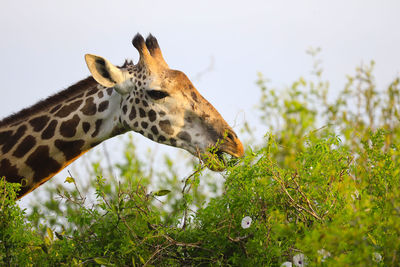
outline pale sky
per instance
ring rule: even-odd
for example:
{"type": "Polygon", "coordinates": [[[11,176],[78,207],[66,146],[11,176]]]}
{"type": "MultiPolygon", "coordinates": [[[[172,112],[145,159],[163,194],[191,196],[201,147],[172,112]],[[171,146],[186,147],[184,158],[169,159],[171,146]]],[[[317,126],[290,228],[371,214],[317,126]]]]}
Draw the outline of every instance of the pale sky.
{"type": "MultiPolygon", "coordinates": [[[[299,1],[217,1],[213,0],[195,1],[112,1],[96,0],[91,1],[71,0],[67,1],[21,0],[17,1],[1,0],[0,19],[1,40],[0,45],[0,77],[2,82],[0,104],[0,117],[4,117],[61,90],[89,75],[84,59],[84,53],[94,53],[105,57],[118,66],[127,58],[137,61],[138,54],[131,44],[132,37],[138,32],[146,35],[151,32],[158,40],[169,67],[184,71],[190,78],[194,78],[213,62],[213,69],[193,81],[199,92],[214,105],[230,124],[238,130],[245,117],[257,127],[256,113],[254,109],[260,94],[256,84],[257,72],[261,72],[277,86],[287,85],[301,75],[308,75],[311,69],[311,59],[305,52],[310,47],[321,47],[325,77],[330,80],[333,90],[341,90],[345,82],[345,75],[353,73],[356,66],[363,62],[376,61],[377,86],[385,87],[400,71],[400,1],[343,0],[329,1],[319,0],[299,1]]],[[[145,146],[152,145],[137,135],[145,146]]],[[[259,131],[264,134],[268,129],[258,129],[259,131]]],[[[175,149],[166,149],[170,154],[175,149]]]]}

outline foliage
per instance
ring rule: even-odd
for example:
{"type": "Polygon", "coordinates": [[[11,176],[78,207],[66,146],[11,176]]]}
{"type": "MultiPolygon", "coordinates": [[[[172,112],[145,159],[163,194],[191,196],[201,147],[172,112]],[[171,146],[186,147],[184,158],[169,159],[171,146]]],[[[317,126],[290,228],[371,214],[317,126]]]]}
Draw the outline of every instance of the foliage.
{"type": "Polygon", "coordinates": [[[262,123],[269,131],[261,142],[252,141],[242,160],[229,160],[227,170],[216,177],[205,171],[201,164],[193,164],[193,173],[181,181],[174,167],[178,161],[167,157],[163,169],[153,170],[149,162],[138,158],[132,140],[128,141],[124,154],[125,162],[115,166],[120,172],[120,180],[106,179],[98,163],[93,163],[93,180],[90,186],[96,189],[90,198],[87,188],[76,185],[76,177],[67,177],[65,182],[75,186],[71,189],[60,187],[48,190],[49,198],[42,206],[34,206],[28,218],[16,205],[13,185],[1,182],[0,259],[1,265],[98,266],[277,266],[292,263],[296,266],[342,266],[346,265],[377,266],[398,266],[400,257],[400,138],[399,113],[400,97],[399,78],[395,79],[385,91],[377,91],[372,73],[374,64],[358,67],[354,76],[349,76],[344,89],[335,96],[330,95],[328,82],[323,80],[317,51],[310,50],[315,62],[312,77],[299,79],[286,88],[278,90],[270,87],[261,74],[257,83],[262,93],[259,108],[262,123]],[[225,179],[222,192],[218,194],[215,179],[225,179]],[[148,187],[155,184],[158,189],[151,192],[148,187]]]}
{"type": "Polygon", "coordinates": [[[30,224],[24,222],[24,212],[20,210],[15,201],[16,196],[16,192],[19,188],[19,184],[7,183],[3,177],[0,180],[0,262],[2,266],[26,266],[30,264],[33,259],[39,259],[42,253],[40,251],[43,238],[32,230],[30,224]]]}

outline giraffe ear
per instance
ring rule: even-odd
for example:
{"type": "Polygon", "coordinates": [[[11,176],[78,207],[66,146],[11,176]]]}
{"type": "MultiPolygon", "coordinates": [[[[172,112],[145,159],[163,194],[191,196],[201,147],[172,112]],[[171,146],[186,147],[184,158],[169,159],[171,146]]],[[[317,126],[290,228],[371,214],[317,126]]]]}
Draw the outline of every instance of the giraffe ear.
{"type": "Polygon", "coordinates": [[[102,57],[90,54],[85,54],[85,60],[90,71],[93,77],[97,82],[103,86],[108,87],[113,87],[116,85],[124,82],[124,76],[121,70],[104,58],[102,57]]]}

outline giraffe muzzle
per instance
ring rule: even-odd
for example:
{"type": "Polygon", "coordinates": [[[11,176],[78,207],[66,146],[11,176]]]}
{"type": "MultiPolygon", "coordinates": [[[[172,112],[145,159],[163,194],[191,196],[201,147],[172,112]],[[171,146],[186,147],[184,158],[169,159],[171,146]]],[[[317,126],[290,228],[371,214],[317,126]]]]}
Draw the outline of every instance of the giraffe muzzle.
{"type": "Polygon", "coordinates": [[[227,161],[223,154],[227,154],[235,158],[241,158],[244,154],[244,150],[243,146],[241,142],[233,131],[229,131],[234,134],[229,134],[221,141],[217,142],[216,146],[210,148],[207,152],[202,154],[201,158],[208,168],[214,171],[224,171],[227,167],[227,161]]]}

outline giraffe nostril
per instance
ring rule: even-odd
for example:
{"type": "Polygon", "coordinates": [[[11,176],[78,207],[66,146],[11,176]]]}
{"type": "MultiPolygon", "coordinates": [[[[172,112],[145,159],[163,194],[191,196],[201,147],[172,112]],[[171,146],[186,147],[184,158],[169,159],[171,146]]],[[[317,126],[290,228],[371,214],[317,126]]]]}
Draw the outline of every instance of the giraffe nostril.
{"type": "Polygon", "coordinates": [[[236,140],[235,139],[235,135],[230,132],[227,133],[227,138],[232,141],[236,140]]]}

